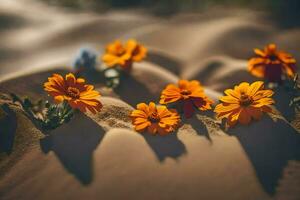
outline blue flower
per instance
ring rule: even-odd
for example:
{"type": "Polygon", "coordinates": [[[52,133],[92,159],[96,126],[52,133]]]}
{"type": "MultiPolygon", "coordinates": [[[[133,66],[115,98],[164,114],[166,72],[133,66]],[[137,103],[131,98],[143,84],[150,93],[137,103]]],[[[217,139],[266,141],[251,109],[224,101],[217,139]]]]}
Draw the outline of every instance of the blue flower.
{"type": "Polygon", "coordinates": [[[96,61],[98,54],[99,53],[95,50],[91,48],[88,48],[84,47],[86,48],[81,48],[78,53],[74,60],[73,65],[72,63],[73,68],[77,71],[88,70],[92,70],[96,68],[96,61]]]}

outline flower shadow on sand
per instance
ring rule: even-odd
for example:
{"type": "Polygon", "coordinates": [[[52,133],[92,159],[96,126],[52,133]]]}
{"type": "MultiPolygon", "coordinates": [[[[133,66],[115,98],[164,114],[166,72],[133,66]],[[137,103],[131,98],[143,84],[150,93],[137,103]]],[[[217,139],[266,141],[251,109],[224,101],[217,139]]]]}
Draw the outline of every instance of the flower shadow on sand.
{"type": "Polygon", "coordinates": [[[282,176],[283,169],[285,168],[289,160],[300,160],[300,134],[286,122],[280,119],[275,122],[269,117],[265,116],[260,121],[254,122],[248,126],[237,125],[236,127],[229,129],[230,133],[237,137],[243,147],[255,169],[257,175],[266,192],[272,195],[275,193],[275,189],[279,180],[282,176]]]}
{"type": "Polygon", "coordinates": [[[182,155],[186,154],[186,148],[184,144],[178,139],[177,133],[173,133],[165,136],[152,135],[147,133],[143,133],[143,136],[145,140],[152,149],[156,155],[159,161],[162,162],[167,158],[169,157],[174,159],[178,159],[182,155]]]}
{"type": "Polygon", "coordinates": [[[162,52],[157,52],[153,50],[152,50],[150,52],[149,50],[147,57],[144,59],[149,61],[163,67],[169,71],[173,72],[174,74],[178,74],[180,73],[180,69],[182,69],[182,63],[174,58],[162,52]]]}
{"type": "Polygon", "coordinates": [[[119,95],[121,99],[130,105],[134,107],[139,103],[143,102],[147,102],[155,96],[155,94],[151,93],[151,91],[142,83],[129,75],[127,75],[123,78],[126,80],[122,80],[127,83],[125,84],[120,84],[120,85],[116,90],[117,95],[119,95]]]}
{"type": "MultiPolygon", "coordinates": [[[[177,132],[164,136],[154,136],[150,134],[146,133],[142,134],[144,138],[148,144],[152,149],[156,155],[160,162],[162,162],[168,157],[175,159],[176,159],[188,153],[187,152],[186,147],[182,141],[178,139],[178,132],[177,132]]],[[[208,127],[211,127],[211,126],[212,122],[214,125],[214,121],[212,118],[213,114],[211,111],[207,111],[196,115],[189,119],[187,119],[181,124],[190,124],[191,126],[199,136],[203,136],[204,137],[212,143],[211,134],[212,134],[208,127]]],[[[218,129],[219,127],[215,128],[216,127],[212,127],[213,128],[218,129]]],[[[213,133],[216,130],[212,130],[213,133]]]]}
{"type": "Polygon", "coordinates": [[[278,88],[274,89],[274,99],[276,103],[276,107],[281,114],[288,120],[292,120],[294,117],[296,113],[295,112],[295,108],[292,106],[290,106],[291,96],[287,90],[286,88],[280,87],[276,87],[278,88]]]}
{"type": "Polygon", "coordinates": [[[3,104],[0,108],[3,115],[0,119],[0,125],[1,129],[0,138],[0,152],[5,152],[8,154],[10,154],[12,152],[15,136],[16,131],[17,127],[17,121],[16,114],[11,110],[7,104],[3,104]]]}
{"type": "Polygon", "coordinates": [[[202,111],[198,114],[195,114],[195,116],[187,120],[186,119],[186,123],[190,124],[195,131],[196,131],[199,136],[204,136],[211,144],[213,141],[211,137],[211,136],[215,131],[217,129],[219,129],[219,127],[215,125],[215,122],[213,118],[214,114],[211,110],[207,111],[202,111]],[[209,127],[216,129],[211,131],[209,127]]]}
{"type": "MultiPolygon", "coordinates": [[[[147,102],[155,96],[144,84],[137,80],[135,78],[128,74],[123,74],[122,77],[121,83],[118,87],[114,89],[115,96],[117,95],[120,99],[132,106],[134,107],[137,104],[141,102],[147,102]]],[[[81,76],[86,78],[87,79],[89,83],[93,84],[98,87],[102,87],[105,86],[105,79],[103,75],[99,72],[95,70],[91,70],[91,71],[82,72],[81,76]]]]}
{"type": "Polygon", "coordinates": [[[85,115],[80,113],[75,115],[75,116],[69,123],[62,126],[52,131],[50,135],[40,140],[41,149],[45,153],[54,152],[60,161],[69,172],[73,174],[82,184],[86,185],[92,182],[93,174],[93,152],[97,147],[100,143],[103,138],[105,131],[95,122],[91,119],[85,115]]]}

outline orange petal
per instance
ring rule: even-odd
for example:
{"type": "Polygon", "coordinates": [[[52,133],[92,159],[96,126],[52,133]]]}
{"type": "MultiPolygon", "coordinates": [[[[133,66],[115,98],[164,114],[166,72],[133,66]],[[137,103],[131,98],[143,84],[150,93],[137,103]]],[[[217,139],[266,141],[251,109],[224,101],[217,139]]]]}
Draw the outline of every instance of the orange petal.
{"type": "Polygon", "coordinates": [[[136,125],[138,125],[144,123],[148,123],[148,119],[147,118],[137,117],[139,118],[135,118],[133,121],[133,124],[136,125]]]}
{"type": "Polygon", "coordinates": [[[146,122],[148,123],[143,123],[135,126],[135,130],[138,131],[144,131],[150,124],[150,122],[146,122]]]}
{"type": "Polygon", "coordinates": [[[140,110],[136,110],[132,111],[132,112],[130,116],[132,117],[136,117],[147,118],[147,114],[144,112],[140,110]]]}
{"type": "Polygon", "coordinates": [[[189,82],[186,80],[179,80],[178,83],[179,88],[182,89],[187,89],[189,82]]]}
{"type": "Polygon", "coordinates": [[[245,125],[250,123],[251,119],[251,115],[246,111],[248,110],[244,108],[243,110],[242,108],[239,116],[239,121],[240,123],[245,125]]]}
{"type": "Polygon", "coordinates": [[[140,103],[137,105],[137,109],[146,112],[144,113],[149,113],[148,105],[144,103],[140,103]]]}
{"type": "Polygon", "coordinates": [[[159,127],[157,123],[153,123],[149,126],[148,127],[148,132],[154,134],[158,131],[158,127],[159,127]]]}
{"type": "Polygon", "coordinates": [[[158,127],[158,130],[157,128],[159,135],[163,136],[168,135],[171,130],[173,129],[170,129],[170,131],[168,131],[164,128],[160,127],[158,127]]]}
{"type": "Polygon", "coordinates": [[[262,113],[261,109],[253,107],[249,107],[248,109],[247,107],[247,112],[250,113],[251,117],[256,120],[257,120],[261,119],[262,115],[262,113]]]}
{"type": "Polygon", "coordinates": [[[64,101],[64,97],[61,95],[57,95],[59,96],[55,96],[54,99],[56,103],[60,103],[64,101]]]}
{"type": "Polygon", "coordinates": [[[150,102],[149,105],[148,109],[149,107],[149,112],[151,113],[156,112],[156,106],[154,102],[150,102]]]}
{"type": "Polygon", "coordinates": [[[75,76],[71,73],[70,73],[66,75],[66,81],[68,86],[74,86],[76,82],[76,80],[75,76]]]}
{"type": "Polygon", "coordinates": [[[265,57],[266,55],[262,50],[255,48],[254,50],[255,54],[256,54],[260,56],[265,57]]]}

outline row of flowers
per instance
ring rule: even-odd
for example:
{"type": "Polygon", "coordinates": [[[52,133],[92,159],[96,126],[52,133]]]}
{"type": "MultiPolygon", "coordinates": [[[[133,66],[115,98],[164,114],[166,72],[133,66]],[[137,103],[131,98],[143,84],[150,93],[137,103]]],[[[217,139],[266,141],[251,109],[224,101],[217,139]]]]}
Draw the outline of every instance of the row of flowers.
{"type": "MultiPolygon", "coordinates": [[[[138,104],[136,109],[131,114],[134,126],[136,131],[142,131],[146,130],[150,133],[164,135],[173,131],[177,128],[180,122],[180,117],[179,113],[183,113],[185,118],[191,118],[195,110],[205,111],[212,109],[212,105],[213,101],[207,97],[201,84],[195,80],[190,81],[184,80],[180,80],[177,85],[173,84],[169,84],[162,92],[160,100],[160,105],[156,106],[152,101],[148,104],[142,103],[138,104]]],[[[234,89],[229,89],[225,90],[225,95],[220,98],[220,104],[216,105],[214,110],[217,119],[226,119],[226,126],[233,127],[238,121],[242,124],[249,124],[252,119],[257,120],[261,118],[263,113],[275,113],[270,105],[274,104],[274,100],[272,99],[273,91],[268,89],[264,89],[264,84],[262,81],[258,81],[251,84],[244,82],[234,87],[234,89]]]]}
{"type": "MultiPolygon", "coordinates": [[[[179,80],[177,84],[169,84],[162,91],[160,97],[159,106],[153,102],[147,103],[141,103],[136,106],[136,109],[128,114],[132,119],[132,123],[136,131],[141,132],[147,131],[152,134],[166,135],[176,130],[179,126],[183,118],[191,118],[196,110],[201,111],[214,110],[217,119],[226,121],[226,127],[233,127],[237,123],[244,124],[248,124],[253,120],[260,120],[264,113],[274,113],[273,105],[274,101],[272,97],[274,93],[271,89],[266,89],[263,81],[257,81],[253,83],[242,82],[232,88],[224,91],[225,95],[219,98],[219,102],[213,110],[213,101],[205,94],[203,86],[196,80],[179,80]]],[[[89,111],[94,114],[101,111],[102,105],[99,99],[100,93],[94,89],[94,86],[86,84],[85,79],[75,77],[87,70],[96,70],[96,67],[89,67],[85,66],[86,62],[95,64],[95,56],[81,56],[81,62],[77,62],[75,74],[69,73],[64,77],[58,74],[53,74],[44,85],[44,89],[53,97],[56,104],[51,104],[47,102],[39,104],[40,109],[32,109],[37,106],[28,99],[23,100],[13,94],[14,100],[21,103],[25,110],[37,123],[42,129],[53,129],[70,120],[76,110],[83,112],[89,111]]],[[[263,78],[268,82],[275,82],[281,84],[284,80],[289,80],[295,76],[296,69],[295,60],[292,56],[282,51],[277,51],[275,44],[269,44],[264,50],[254,49],[255,56],[249,60],[248,69],[251,74],[258,77],[263,78]]],[[[129,74],[132,68],[133,63],[141,61],[147,56],[147,49],[136,41],[132,39],[123,44],[119,40],[107,45],[105,54],[102,56],[102,60],[105,65],[101,66],[100,70],[108,81],[116,80],[119,85],[121,80],[122,74],[129,74]],[[117,76],[110,76],[106,75],[109,70],[115,70],[117,76]]],[[[108,84],[113,87],[117,85],[108,84]]]]}

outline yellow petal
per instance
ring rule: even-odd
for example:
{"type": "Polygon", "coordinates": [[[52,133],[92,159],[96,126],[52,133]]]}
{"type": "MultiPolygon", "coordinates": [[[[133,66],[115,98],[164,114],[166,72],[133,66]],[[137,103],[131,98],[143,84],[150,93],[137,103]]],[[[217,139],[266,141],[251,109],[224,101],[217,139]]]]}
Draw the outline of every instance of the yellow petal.
{"type": "Polygon", "coordinates": [[[221,103],[222,104],[219,104],[215,107],[214,112],[219,113],[223,112],[227,112],[231,111],[240,107],[241,106],[237,104],[233,104],[225,105],[221,103]]]}
{"type": "Polygon", "coordinates": [[[237,86],[238,91],[242,93],[246,93],[246,95],[249,87],[249,83],[245,82],[243,82],[241,83],[237,86]]]}
{"type": "Polygon", "coordinates": [[[224,92],[226,95],[234,97],[238,99],[240,98],[240,93],[237,92],[237,91],[230,89],[226,89],[224,92]]]}
{"type": "Polygon", "coordinates": [[[260,81],[255,81],[257,82],[252,83],[249,88],[248,91],[248,95],[251,97],[259,90],[263,88],[264,82],[260,81]]]}
{"type": "Polygon", "coordinates": [[[225,103],[235,104],[239,104],[239,99],[236,98],[231,96],[222,96],[221,98],[220,96],[220,101],[224,102],[225,103]]]}

